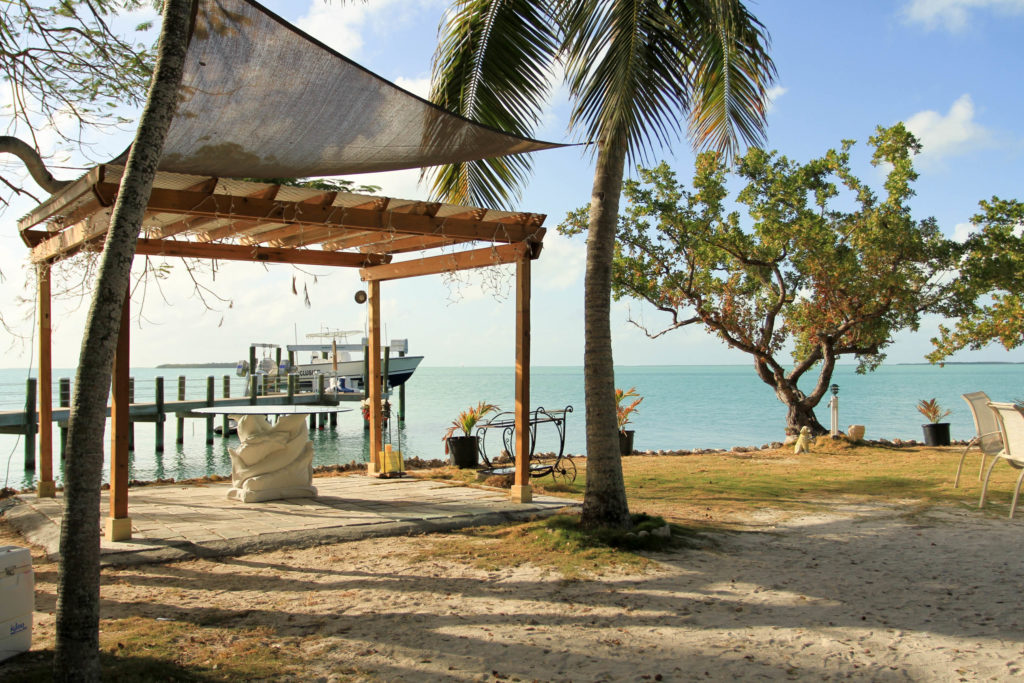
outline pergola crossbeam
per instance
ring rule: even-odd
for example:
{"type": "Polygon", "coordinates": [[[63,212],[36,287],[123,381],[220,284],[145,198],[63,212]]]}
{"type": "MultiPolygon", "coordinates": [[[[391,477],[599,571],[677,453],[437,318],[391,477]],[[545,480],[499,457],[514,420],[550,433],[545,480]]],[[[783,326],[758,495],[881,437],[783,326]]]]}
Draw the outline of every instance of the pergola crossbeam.
{"type": "Polygon", "coordinates": [[[364,268],[360,272],[361,279],[365,281],[379,281],[458,271],[496,265],[513,263],[519,260],[523,255],[531,253],[531,246],[525,242],[516,244],[502,245],[417,259],[384,265],[364,268]]]}

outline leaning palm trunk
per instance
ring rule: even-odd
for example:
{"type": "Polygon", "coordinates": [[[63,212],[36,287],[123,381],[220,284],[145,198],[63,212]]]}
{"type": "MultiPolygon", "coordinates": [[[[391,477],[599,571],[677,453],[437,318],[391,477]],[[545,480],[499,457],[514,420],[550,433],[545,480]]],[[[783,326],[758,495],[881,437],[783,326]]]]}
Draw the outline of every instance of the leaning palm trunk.
{"type": "Polygon", "coordinates": [[[586,527],[607,526],[627,528],[630,521],[622,471],[616,414],[614,370],[610,325],[611,274],[618,210],[626,153],[626,145],[602,142],[599,146],[589,218],[585,283],[585,335],[584,372],[586,400],[587,475],[581,523],[586,527]]]}
{"type": "Polygon", "coordinates": [[[55,680],[95,681],[100,679],[98,631],[99,627],[99,515],[105,428],[113,359],[138,236],[164,142],[175,110],[186,52],[192,0],[166,0],[157,63],[148,99],[126,166],[103,253],[82,344],[76,376],[66,452],[64,511],[61,528],[54,669],[55,680]]]}

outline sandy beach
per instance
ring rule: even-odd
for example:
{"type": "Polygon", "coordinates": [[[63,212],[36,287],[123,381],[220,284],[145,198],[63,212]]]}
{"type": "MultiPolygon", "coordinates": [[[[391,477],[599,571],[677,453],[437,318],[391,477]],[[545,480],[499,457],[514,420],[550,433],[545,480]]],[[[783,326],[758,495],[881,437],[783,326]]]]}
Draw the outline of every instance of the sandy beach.
{"type": "MultiPolygon", "coordinates": [[[[946,506],[920,510],[909,504],[836,504],[827,513],[785,518],[767,509],[743,521],[739,531],[705,535],[706,547],[657,555],[644,571],[605,571],[599,576],[567,581],[551,570],[533,566],[491,571],[432,552],[452,537],[441,535],[366,540],[301,550],[285,550],[221,560],[198,560],[104,570],[103,620],[137,618],[174,623],[211,623],[258,631],[265,645],[304,663],[288,677],[297,680],[468,680],[578,681],[805,680],[942,681],[1010,680],[1024,673],[1024,635],[1019,588],[1024,578],[1019,542],[1022,523],[946,506]]],[[[55,564],[38,563],[35,649],[52,647],[55,564]]],[[[19,541],[2,526],[2,545],[19,541]]]]}

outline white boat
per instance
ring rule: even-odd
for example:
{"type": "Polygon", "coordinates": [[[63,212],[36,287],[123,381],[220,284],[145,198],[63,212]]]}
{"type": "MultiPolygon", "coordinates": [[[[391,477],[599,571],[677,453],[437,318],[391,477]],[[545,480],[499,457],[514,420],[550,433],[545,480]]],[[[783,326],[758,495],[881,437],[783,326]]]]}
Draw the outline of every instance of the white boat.
{"type": "MultiPolygon", "coordinates": [[[[295,344],[284,347],[285,354],[280,354],[281,345],[266,343],[254,343],[250,345],[250,356],[258,356],[261,351],[263,357],[257,357],[253,368],[248,360],[240,360],[236,367],[236,374],[243,376],[254,374],[259,377],[273,378],[295,373],[299,378],[299,391],[310,391],[316,386],[318,376],[324,376],[327,391],[345,393],[363,391],[365,364],[363,353],[368,341],[363,337],[360,344],[345,343],[346,336],[353,333],[340,331],[311,334],[307,338],[332,338],[330,343],[295,344]],[[300,354],[309,354],[307,362],[302,362],[300,354]],[[336,341],[339,336],[344,340],[341,344],[336,341]]],[[[401,386],[411,377],[424,356],[407,356],[408,344],[407,339],[391,340],[387,347],[389,351],[386,364],[388,376],[387,389],[401,386]]]]}

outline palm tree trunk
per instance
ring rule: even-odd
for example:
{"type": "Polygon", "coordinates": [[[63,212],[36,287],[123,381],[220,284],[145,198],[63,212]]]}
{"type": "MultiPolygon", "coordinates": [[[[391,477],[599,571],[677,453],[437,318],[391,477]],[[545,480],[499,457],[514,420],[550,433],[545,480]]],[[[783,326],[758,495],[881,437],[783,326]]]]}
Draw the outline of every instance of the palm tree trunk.
{"type": "Polygon", "coordinates": [[[626,156],[626,145],[602,141],[599,146],[589,218],[585,283],[585,340],[584,363],[587,457],[587,476],[581,522],[584,527],[609,526],[627,528],[630,522],[621,464],[614,394],[615,386],[610,324],[611,292],[611,275],[619,203],[626,156]]]}
{"type": "Polygon", "coordinates": [[[138,235],[164,142],[175,111],[187,47],[192,0],[166,0],[157,63],[148,98],[122,180],[103,253],[82,344],[76,376],[66,451],[64,510],[61,527],[54,667],[54,678],[60,681],[99,681],[99,584],[100,580],[99,517],[106,410],[110,390],[112,365],[138,235]]]}

